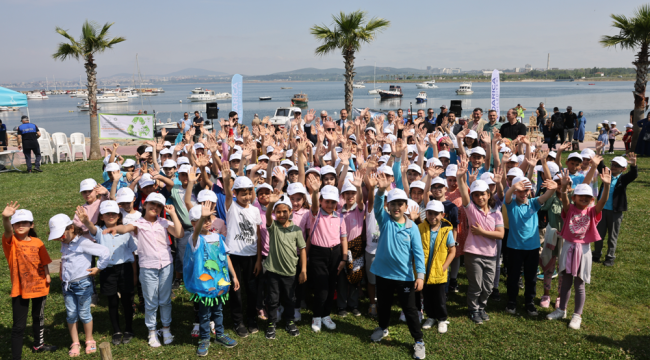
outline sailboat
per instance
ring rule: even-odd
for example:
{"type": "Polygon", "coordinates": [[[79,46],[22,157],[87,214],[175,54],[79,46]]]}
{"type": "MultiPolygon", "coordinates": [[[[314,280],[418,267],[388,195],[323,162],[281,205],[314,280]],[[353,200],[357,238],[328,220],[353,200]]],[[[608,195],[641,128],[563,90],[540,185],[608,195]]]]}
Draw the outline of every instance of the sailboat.
{"type": "Polygon", "coordinates": [[[370,95],[377,95],[380,93],[377,91],[381,90],[376,88],[376,62],[375,64],[373,76],[373,90],[369,90],[368,93],[370,95]]]}

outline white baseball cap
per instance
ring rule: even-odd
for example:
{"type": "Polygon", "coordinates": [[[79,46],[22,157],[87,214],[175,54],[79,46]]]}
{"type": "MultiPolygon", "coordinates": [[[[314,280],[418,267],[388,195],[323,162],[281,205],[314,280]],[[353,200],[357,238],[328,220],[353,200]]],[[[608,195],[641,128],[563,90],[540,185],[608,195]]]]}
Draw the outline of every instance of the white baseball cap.
{"type": "Polygon", "coordinates": [[[551,151],[548,153],[548,157],[549,156],[555,159],[557,154],[555,151],[551,151]]]}
{"type": "Polygon", "coordinates": [[[438,166],[442,167],[443,166],[442,162],[438,159],[434,157],[433,157],[427,160],[427,166],[431,166],[433,164],[434,166],[438,166]]]}
{"type": "Polygon", "coordinates": [[[80,191],[78,192],[88,191],[92,191],[97,184],[97,182],[93,179],[89,179],[91,178],[81,181],[80,186],[80,191]]]}
{"type": "Polygon", "coordinates": [[[148,202],[155,202],[165,206],[166,200],[164,196],[162,194],[158,193],[152,193],[148,195],[145,201],[145,203],[148,202]]]}
{"type": "Polygon", "coordinates": [[[217,197],[215,193],[211,190],[202,190],[198,193],[197,200],[200,203],[206,202],[204,201],[209,201],[213,203],[217,203],[217,197]]]}
{"type": "Polygon", "coordinates": [[[551,175],[554,175],[558,173],[559,171],[559,166],[554,162],[549,162],[551,161],[547,162],[547,167],[548,165],[549,170],[551,173],[551,175]]]}
{"type": "Polygon", "coordinates": [[[583,159],[580,153],[576,152],[573,152],[568,156],[567,161],[573,158],[578,159],[581,161],[583,160],[583,159]]]}
{"type": "Polygon", "coordinates": [[[117,202],[112,200],[104,200],[100,205],[100,214],[102,214],[111,213],[120,214],[120,210],[117,202]]]}
{"type": "Polygon", "coordinates": [[[236,144],[233,148],[233,149],[235,153],[242,152],[242,150],[241,146],[237,145],[236,144]]]}
{"type": "Polygon", "coordinates": [[[374,127],[367,127],[364,131],[364,132],[371,131],[375,133],[375,135],[377,131],[376,130],[374,127]]]}
{"type": "Polygon", "coordinates": [[[147,174],[143,174],[138,183],[139,187],[142,188],[146,187],[147,186],[154,185],[155,183],[150,174],[146,173],[147,174]]]}
{"type": "Polygon", "coordinates": [[[478,154],[484,156],[486,156],[486,154],[485,150],[481,147],[476,147],[474,148],[473,148],[469,151],[470,155],[474,154],[478,154]]]}
{"type": "Polygon", "coordinates": [[[477,132],[473,130],[470,130],[468,134],[465,136],[469,138],[477,139],[477,132]]]}
{"type": "Polygon", "coordinates": [[[151,153],[153,152],[153,148],[150,146],[148,147],[146,147],[144,152],[146,153],[147,152],[151,153]]]}
{"type": "Polygon", "coordinates": [[[618,124],[614,121],[613,121],[609,124],[611,125],[615,125],[618,124]]]}
{"type": "Polygon", "coordinates": [[[320,195],[326,200],[333,200],[338,202],[339,200],[339,193],[337,188],[331,185],[325,185],[321,190],[320,195]]]}
{"type": "Polygon", "coordinates": [[[118,204],[121,203],[128,203],[132,202],[135,198],[135,193],[128,187],[124,187],[117,191],[116,196],[116,201],[118,204]]]}
{"type": "Polygon", "coordinates": [[[609,121],[607,120],[605,120],[601,123],[604,124],[609,124],[609,121]]]}
{"type": "Polygon", "coordinates": [[[435,177],[431,182],[431,186],[433,186],[435,184],[440,184],[446,187],[447,187],[447,184],[445,180],[440,177],[435,177]]]}
{"type": "Polygon", "coordinates": [[[286,149],[285,155],[287,158],[292,156],[293,154],[293,149],[288,149],[287,151],[286,149]]]}
{"type": "Polygon", "coordinates": [[[242,137],[235,137],[235,142],[241,142],[243,143],[244,141],[242,137]]]}
{"type": "Polygon", "coordinates": [[[105,166],[105,172],[109,172],[118,171],[120,170],[120,168],[119,164],[115,163],[110,163],[105,166]]]}
{"type": "Polygon", "coordinates": [[[12,225],[16,223],[26,221],[31,222],[35,221],[33,219],[33,215],[31,211],[24,209],[19,209],[15,211],[14,215],[12,215],[11,219],[11,223],[12,225]]]}
{"type": "Polygon", "coordinates": [[[349,191],[357,192],[357,188],[351,182],[346,180],[341,190],[341,194],[342,194],[349,191]]]}
{"type": "Polygon", "coordinates": [[[623,157],[622,157],[618,156],[620,157],[615,157],[610,161],[616,163],[622,167],[626,168],[628,164],[627,160],[623,157]]]}
{"type": "Polygon", "coordinates": [[[591,187],[587,184],[578,184],[575,188],[573,192],[573,195],[585,195],[593,197],[593,191],[591,187]]]}
{"type": "Polygon", "coordinates": [[[184,164],[186,165],[181,165],[177,172],[180,173],[188,173],[190,172],[192,167],[190,165],[184,164]]]}
{"type": "Polygon", "coordinates": [[[272,146],[267,146],[267,154],[270,153],[272,153],[274,151],[274,147],[272,146]]]}
{"type": "Polygon", "coordinates": [[[446,150],[443,150],[439,152],[438,158],[445,158],[450,159],[450,152],[446,150]]]}
{"type": "Polygon", "coordinates": [[[292,205],[290,199],[289,200],[288,196],[282,196],[279,201],[276,202],[273,207],[273,211],[279,205],[284,205],[288,206],[291,211],[292,209],[292,205]]]}
{"type": "Polygon", "coordinates": [[[387,200],[389,203],[395,200],[403,200],[408,201],[408,197],[404,190],[396,188],[396,189],[391,190],[388,194],[387,200]]]}
{"type": "Polygon", "coordinates": [[[106,155],[104,159],[103,160],[104,165],[107,165],[109,162],[111,155],[106,155]]]}
{"type": "Polygon", "coordinates": [[[232,154],[231,154],[229,158],[229,161],[237,160],[241,160],[242,156],[242,153],[240,152],[236,152],[232,154]]]}
{"type": "Polygon", "coordinates": [[[185,157],[178,157],[176,161],[178,166],[185,164],[190,164],[189,158],[185,157]]]}
{"type": "MultiPolygon", "coordinates": [[[[73,224],[72,220],[65,214],[57,214],[50,219],[48,225],[49,225],[50,233],[47,240],[52,240],[61,238],[64,234],[65,230],[69,225],[73,224]]],[[[15,216],[18,214],[18,211],[26,211],[28,212],[30,211],[20,209],[16,212],[15,216]]],[[[14,222],[12,216],[12,225],[14,222]]],[[[19,220],[22,221],[28,221],[26,220],[19,220]]]]}
{"type": "Polygon", "coordinates": [[[172,150],[168,148],[166,148],[162,149],[159,153],[161,155],[169,154],[173,154],[172,150]]]}
{"type": "Polygon", "coordinates": [[[410,164],[412,165],[409,165],[407,170],[411,170],[415,171],[420,174],[422,174],[422,171],[419,165],[415,164],[410,164]]]}
{"type": "Polygon", "coordinates": [[[323,166],[320,170],[320,175],[323,176],[330,173],[336,175],[336,171],[333,166],[325,165],[327,166],[323,166]]]}
{"type": "Polygon", "coordinates": [[[515,162],[519,163],[519,157],[516,155],[514,154],[509,158],[504,159],[504,161],[509,162],[515,162]]]}
{"type": "Polygon", "coordinates": [[[482,192],[489,191],[489,186],[485,181],[481,180],[476,180],[471,184],[470,189],[470,193],[477,192],[475,191],[482,192]]]}
{"type": "MultiPolygon", "coordinates": [[[[230,168],[231,179],[233,179],[237,178],[237,176],[235,172],[231,169],[230,168]]],[[[219,171],[217,178],[222,178],[222,173],[223,172],[219,171]]],[[[266,178],[266,175],[262,176],[265,178],[266,178]]],[[[262,169],[261,171],[263,171],[262,169]]],[[[265,172],[264,173],[265,175],[265,172]]]]}
{"type": "Polygon", "coordinates": [[[314,168],[310,168],[305,172],[305,176],[310,173],[314,173],[320,177],[321,176],[320,173],[321,169],[317,167],[312,167],[314,168]]]}
{"type": "Polygon", "coordinates": [[[625,128],[633,128],[633,124],[629,123],[628,122],[625,126],[625,128]]]}
{"type": "Polygon", "coordinates": [[[390,156],[388,155],[384,155],[382,156],[378,159],[378,163],[381,162],[386,163],[390,160],[390,156]]]}
{"type": "Polygon", "coordinates": [[[168,146],[172,146],[172,144],[168,141],[164,141],[163,146],[167,147],[168,146]]]}
{"type": "Polygon", "coordinates": [[[417,180],[415,181],[414,181],[409,185],[410,187],[410,189],[417,188],[424,190],[426,184],[424,182],[417,180]]]}
{"type": "Polygon", "coordinates": [[[254,188],[252,181],[249,178],[244,176],[241,176],[236,178],[233,185],[233,189],[243,189],[254,188]]]}
{"type": "Polygon", "coordinates": [[[520,165],[525,159],[525,155],[521,154],[523,155],[518,155],[517,157],[517,161],[520,165]]]}
{"type": "Polygon", "coordinates": [[[493,173],[489,172],[485,172],[480,176],[480,180],[484,181],[485,183],[489,185],[496,184],[493,180],[492,178],[494,175],[493,173]]]}
{"type": "Polygon", "coordinates": [[[508,171],[507,176],[522,177],[524,176],[524,172],[520,169],[522,168],[514,167],[508,171]]]}
{"type": "Polygon", "coordinates": [[[286,160],[282,160],[280,164],[281,166],[288,165],[290,167],[294,166],[294,164],[291,160],[285,159],[286,160]]]}
{"type": "Polygon", "coordinates": [[[436,200],[432,200],[427,203],[426,208],[427,211],[433,211],[441,213],[444,213],[444,206],[441,201],[436,200]]]}
{"type": "Polygon", "coordinates": [[[262,189],[267,189],[271,192],[273,192],[273,187],[267,183],[263,183],[259,185],[258,185],[255,190],[257,194],[257,192],[262,189]]]}
{"type": "Polygon", "coordinates": [[[175,168],[177,167],[177,163],[173,160],[169,159],[163,163],[163,168],[175,168]]]}
{"type": "Polygon", "coordinates": [[[457,167],[459,167],[455,164],[452,164],[448,165],[446,170],[445,173],[447,177],[456,177],[457,173],[457,167]]]}
{"type": "Polygon", "coordinates": [[[590,159],[595,156],[595,152],[591,149],[587,148],[581,151],[581,155],[583,159],[586,158],[590,159]]]}
{"type": "Polygon", "coordinates": [[[324,161],[331,161],[332,159],[331,152],[328,152],[322,157],[324,161]]]}
{"type": "Polygon", "coordinates": [[[288,170],[287,171],[288,173],[294,171],[299,172],[299,171],[298,167],[294,165],[295,166],[293,166],[288,170]]]}
{"type": "Polygon", "coordinates": [[[397,137],[394,134],[390,133],[385,137],[390,141],[392,142],[396,142],[397,141],[397,137]]]}
{"type": "Polygon", "coordinates": [[[201,218],[202,214],[202,205],[197,205],[193,207],[192,207],[189,212],[190,221],[197,221],[201,218]]]}
{"type": "Polygon", "coordinates": [[[532,185],[530,181],[526,177],[522,176],[516,176],[512,181],[512,186],[519,182],[524,182],[525,188],[528,189],[532,189],[532,185]]]}
{"type": "Polygon", "coordinates": [[[291,196],[292,195],[299,193],[303,194],[308,195],[305,187],[302,183],[298,182],[296,182],[288,185],[287,190],[287,194],[291,196]]]}
{"type": "Polygon", "coordinates": [[[262,155],[258,157],[258,162],[261,161],[262,161],[264,160],[269,161],[269,157],[266,155],[262,155]]]}
{"type": "Polygon", "coordinates": [[[122,168],[126,168],[135,166],[136,163],[135,162],[133,159],[126,159],[122,165],[121,166],[122,168]]]}
{"type": "Polygon", "coordinates": [[[410,209],[413,207],[418,207],[418,213],[419,211],[419,204],[413,200],[412,199],[408,199],[407,202],[407,208],[405,212],[406,215],[410,215],[410,209]]]}
{"type": "Polygon", "coordinates": [[[392,153],[392,150],[390,144],[384,144],[382,148],[382,153],[392,153]]]}
{"type": "Polygon", "coordinates": [[[394,174],[392,168],[388,166],[384,165],[379,167],[378,166],[377,171],[378,171],[387,175],[394,176],[394,174]]]}

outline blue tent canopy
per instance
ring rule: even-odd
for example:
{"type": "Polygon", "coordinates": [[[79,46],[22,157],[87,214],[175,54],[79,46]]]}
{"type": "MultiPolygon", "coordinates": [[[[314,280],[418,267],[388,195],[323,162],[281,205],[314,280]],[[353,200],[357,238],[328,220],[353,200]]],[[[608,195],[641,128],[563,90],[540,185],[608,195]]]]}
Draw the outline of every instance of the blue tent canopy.
{"type": "Polygon", "coordinates": [[[0,86],[0,106],[21,107],[28,107],[27,99],[26,95],[0,86]]]}

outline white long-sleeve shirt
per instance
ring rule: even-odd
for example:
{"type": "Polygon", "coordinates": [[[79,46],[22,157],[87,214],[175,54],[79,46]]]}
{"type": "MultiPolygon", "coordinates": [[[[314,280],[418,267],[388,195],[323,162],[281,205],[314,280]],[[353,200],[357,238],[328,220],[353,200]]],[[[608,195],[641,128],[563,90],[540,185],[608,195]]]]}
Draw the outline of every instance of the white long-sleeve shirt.
{"type": "Polygon", "coordinates": [[[97,268],[101,270],[107,267],[109,263],[109,258],[110,254],[108,248],[83,237],[78,236],[68,244],[63,243],[61,249],[62,256],[61,259],[62,268],[61,279],[64,282],[71,282],[89,275],[87,270],[91,268],[91,264],[92,256],[98,256],[97,268]]]}

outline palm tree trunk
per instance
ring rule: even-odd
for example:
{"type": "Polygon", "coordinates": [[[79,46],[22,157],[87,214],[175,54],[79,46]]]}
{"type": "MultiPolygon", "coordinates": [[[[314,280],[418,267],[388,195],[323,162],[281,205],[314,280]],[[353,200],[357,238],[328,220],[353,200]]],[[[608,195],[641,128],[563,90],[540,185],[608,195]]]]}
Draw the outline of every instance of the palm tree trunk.
{"type": "Polygon", "coordinates": [[[99,128],[97,116],[97,111],[96,90],[97,92],[96,74],[95,70],[97,66],[94,62],[94,58],[92,54],[87,56],[85,65],[87,76],[87,80],[88,98],[90,110],[90,134],[91,142],[89,159],[93,160],[102,159],[99,140],[99,128]]]}
{"type": "Polygon", "coordinates": [[[354,50],[345,50],[343,55],[345,60],[345,75],[344,73],[345,81],[345,107],[348,114],[352,115],[353,103],[353,83],[355,74],[354,69],[354,61],[355,57],[354,54],[354,50]]]}
{"type": "Polygon", "coordinates": [[[643,115],[648,105],[648,99],[645,95],[648,78],[648,68],[650,64],[649,57],[649,43],[643,43],[637,55],[637,59],[633,63],[636,68],[636,75],[635,88],[633,93],[634,99],[633,130],[633,136],[630,150],[635,151],[639,135],[641,130],[637,124],[643,117],[643,115]]]}

